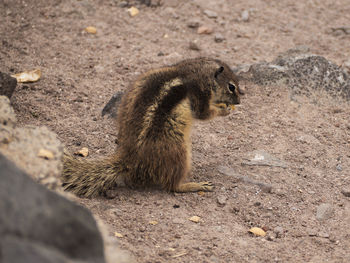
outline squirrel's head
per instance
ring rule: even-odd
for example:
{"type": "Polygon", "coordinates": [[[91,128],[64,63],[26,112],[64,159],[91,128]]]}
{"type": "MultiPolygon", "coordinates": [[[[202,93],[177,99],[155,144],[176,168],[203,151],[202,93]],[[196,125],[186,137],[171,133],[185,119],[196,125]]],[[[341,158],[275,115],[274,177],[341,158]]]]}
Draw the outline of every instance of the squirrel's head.
{"type": "Polygon", "coordinates": [[[219,60],[209,58],[202,57],[198,58],[185,60],[176,65],[184,72],[184,75],[191,76],[188,78],[192,81],[196,81],[202,89],[211,92],[211,102],[217,106],[222,107],[229,107],[240,103],[240,97],[243,93],[239,87],[239,83],[238,78],[230,68],[227,64],[219,60]]]}
{"type": "Polygon", "coordinates": [[[226,105],[226,107],[235,105],[240,103],[240,97],[243,93],[239,87],[239,83],[238,78],[233,72],[228,65],[220,61],[216,60],[216,64],[212,71],[213,78],[212,95],[212,103],[219,105],[226,105]]]}

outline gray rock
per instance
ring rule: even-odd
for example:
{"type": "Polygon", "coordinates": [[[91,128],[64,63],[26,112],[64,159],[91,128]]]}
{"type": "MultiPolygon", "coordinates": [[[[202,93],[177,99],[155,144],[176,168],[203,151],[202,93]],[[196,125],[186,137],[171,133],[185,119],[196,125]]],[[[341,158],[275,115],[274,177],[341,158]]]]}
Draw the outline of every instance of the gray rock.
{"type": "Polygon", "coordinates": [[[349,197],[350,197],[350,188],[346,189],[345,188],[341,190],[341,192],[344,196],[349,197]]]}
{"type": "Polygon", "coordinates": [[[247,160],[242,162],[243,164],[251,166],[266,166],[277,167],[286,168],[288,167],[287,163],[262,150],[258,150],[252,152],[248,154],[248,156],[247,160]]]}
{"type": "Polygon", "coordinates": [[[306,232],[309,236],[313,237],[317,236],[317,232],[318,233],[316,230],[309,228],[308,228],[305,230],[306,232]]]}
{"type": "Polygon", "coordinates": [[[224,41],[225,39],[225,38],[222,34],[218,33],[216,34],[215,35],[215,39],[214,37],[215,42],[220,43],[224,41]]]}
{"type": "Polygon", "coordinates": [[[282,227],[278,226],[274,228],[273,232],[275,233],[276,237],[276,238],[280,238],[282,237],[284,233],[284,229],[282,227]]]}
{"type": "Polygon", "coordinates": [[[124,94],[124,92],[120,91],[119,91],[115,93],[107,103],[102,110],[102,116],[106,116],[104,115],[108,114],[108,116],[112,118],[116,118],[119,105],[120,105],[122,97],[124,94]]]}
{"type": "Polygon", "coordinates": [[[242,10],[241,16],[241,20],[245,22],[248,22],[249,20],[249,11],[248,10],[244,10],[243,12],[242,10]]]}
{"type": "Polygon", "coordinates": [[[17,80],[9,75],[8,75],[4,73],[0,72],[0,96],[3,95],[7,96],[10,99],[17,85],[17,80]]]}
{"type": "Polygon", "coordinates": [[[0,144],[8,144],[10,141],[12,137],[12,132],[17,122],[17,120],[13,110],[11,106],[10,105],[10,101],[7,97],[3,96],[0,96],[0,144]]]}
{"type": "Polygon", "coordinates": [[[209,10],[204,10],[203,12],[207,17],[212,18],[217,18],[218,16],[216,12],[209,10]]]}
{"type": "Polygon", "coordinates": [[[121,2],[117,1],[119,2],[118,5],[119,7],[123,8],[128,7],[128,2],[126,1],[119,1],[121,2]]]}
{"type": "Polygon", "coordinates": [[[224,195],[221,195],[217,196],[217,203],[221,206],[225,206],[227,201],[227,197],[224,195]]]}
{"type": "Polygon", "coordinates": [[[45,127],[16,127],[16,117],[13,110],[10,105],[9,99],[3,96],[0,96],[0,152],[2,153],[24,170],[30,174],[35,180],[44,184],[53,189],[61,189],[61,183],[59,179],[62,167],[61,160],[63,150],[62,146],[55,133],[50,131],[45,127]],[[38,154],[41,149],[50,151],[53,155],[53,159],[47,160],[39,157],[38,154]]]}
{"type": "Polygon", "coordinates": [[[342,165],[340,164],[338,164],[337,163],[336,168],[338,171],[342,171],[342,165]]]}
{"type": "Polygon", "coordinates": [[[194,42],[192,40],[189,44],[189,49],[192,50],[196,51],[200,51],[200,47],[194,42]]]}
{"type": "Polygon", "coordinates": [[[44,187],[34,182],[22,171],[0,154],[0,244],[0,262],[105,262],[104,257],[102,238],[97,228],[96,223],[88,210],[48,190],[44,187]]]}
{"type": "Polygon", "coordinates": [[[350,35],[350,27],[343,26],[343,27],[330,28],[327,32],[335,36],[350,35]]]}
{"type": "Polygon", "coordinates": [[[39,127],[30,126],[24,127],[16,128],[11,131],[11,139],[7,146],[8,147],[0,147],[0,152],[4,154],[21,168],[29,173],[33,179],[39,182],[44,181],[41,183],[49,182],[48,187],[52,189],[61,189],[61,184],[59,177],[61,173],[62,165],[61,161],[63,149],[61,144],[56,134],[50,131],[45,127],[39,127]],[[53,153],[53,159],[45,159],[38,156],[38,153],[43,149],[53,153]],[[53,180],[48,180],[48,178],[53,178],[53,180]]]}
{"type": "Polygon", "coordinates": [[[3,96],[0,96],[0,124],[1,124],[0,128],[4,126],[7,126],[14,127],[17,122],[17,120],[14,112],[11,106],[10,105],[10,101],[7,97],[3,96]]]}
{"type": "Polygon", "coordinates": [[[334,212],[334,209],[331,204],[325,203],[323,203],[317,207],[316,216],[317,220],[322,221],[322,220],[326,220],[332,217],[334,212]]]}
{"type": "Polygon", "coordinates": [[[201,24],[201,22],[197,20],[192,20],[188,22],[187,25],[189,28],[195,28],[193,29],[198,28],[201,24]]]}
{"type": "Polygon", "coordinates": [[[324,238],[328,238],[331,236],[326,232],[319,232],[318,235],[319,237],[324,238]]]}
{"type": "Polygon", "coordinates": [[[240,72],[240,77],[259,85],[286,85],[292,92],[292,94],[302,94],[309,95],[316,91],[325,91],[333,97],[341,97],[350,100],[350,76],[340,67],[334,64],[323,57],[311,54],[308,47],[300,46],[279,55],[276,59],[269,63],[267,62],[262,62],[251,65],[247,72],[240,72]]]}

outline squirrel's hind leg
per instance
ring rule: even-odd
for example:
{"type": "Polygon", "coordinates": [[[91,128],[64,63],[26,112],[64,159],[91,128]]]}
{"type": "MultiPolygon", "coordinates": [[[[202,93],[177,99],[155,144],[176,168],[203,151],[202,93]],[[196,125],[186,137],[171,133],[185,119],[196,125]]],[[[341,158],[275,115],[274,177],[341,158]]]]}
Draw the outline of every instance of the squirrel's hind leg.
{"type": "Polygon", "coordinates": [[[190,183],[186,183],[180,184],[172,191],[181,193],[188,192],[207,191],[213,191],[214,189],[214,187],[212,183],[210,182],[198,182],[200,183],[192,182],[188,182],[190,183]]]}

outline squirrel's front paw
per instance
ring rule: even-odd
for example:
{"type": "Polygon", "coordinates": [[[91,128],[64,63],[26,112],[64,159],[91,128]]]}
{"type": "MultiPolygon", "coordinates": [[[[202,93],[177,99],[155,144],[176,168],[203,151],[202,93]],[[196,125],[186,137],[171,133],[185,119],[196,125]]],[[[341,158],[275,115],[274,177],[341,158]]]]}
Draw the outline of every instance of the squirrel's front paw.
{"type": "Polygon", "coordinates": [[[218,103],[220,104],[215,104],[215,106],[217,110],[217,115],[220,116],[226,116],[230,114],[232,109],[234,109],[234,105],[233,107],[229,106],[228,106],[224,103],[218,103]]]}
{"type": "Polygon", "coordinates": [[[220,116],[226,116],[230,114],[231,112],[231,108],[229,107],[224,108],[226,109],[221,108],[219,109],[218,114],[220,116]]]}

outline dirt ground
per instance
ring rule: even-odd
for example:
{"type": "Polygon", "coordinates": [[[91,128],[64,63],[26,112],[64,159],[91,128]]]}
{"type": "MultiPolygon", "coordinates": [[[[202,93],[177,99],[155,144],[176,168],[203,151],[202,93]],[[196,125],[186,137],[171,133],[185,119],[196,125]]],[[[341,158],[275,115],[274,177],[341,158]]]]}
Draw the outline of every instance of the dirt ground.
{"type": "MultiPolygon", "coordinates": [[[[196,181],[212,181],[216,187],[214,192],[206,193],[174,194],[155,189],[136,190],[120,189],[115,199],[80,199],[81,204],[87,207],[107,224],[111,238],[117,239],[120,247],[129,251],[140,262],[350,262],[350,198],[341,193],[350,188],[350,105],[337,100],[319,96],[316,102],[304,97],[292,102],[286,87],[261,87],[245,84],[246,92],[241,105],[229,116],[195,124],[192,135],[193,151],[193,171],[190,179],[196,181]],[[286,162],[289,167],[249,166],[242,164],[253,150],[263,150],[286,162]],[[218,172],[218,166],[227,166],[235,173],[273,186],[271,192],[260,191],[258,186],[242,182],[218,172]],[[252,226],[267,230],[267,237],[256,237],[247,232],[252,226]],[[321,204],[328,204],[328,209],[321,220],[315,217],[321,204]],[[193,216],[200,216],[200,221],[196,223],[189,220],[193,216]],[[115,232],[124,236],[115,238],[115,232]]],[[[0,4],[0,72],[15,73],[36,68],[43,70],[40,82],[28,84],[19,84],[11,100],[21,125],[46,125],[57,134],[70,152],[88,146],[91,159],[111,154],[115,148],[116,131],[112,119],[100,116],[102,108],[114,93],[124,89],[142,72],[190,57],[206,56],[219,58],[232,66],[272,60],[279,53],[299,45],[306,45],[315,53],[323,56],[339,65],[344,65],[350,58],[350,34],[331,28],[350,27],[350,4],[349,0],[265,1],[261,0],[213,1],[196,0],[186,1],[169,0],[158,6],[136,5],[141,12],[132,18],[121,1],[57,0],[44,1],[2,0],[0,4]],[[212,34],[197,34],[196,22],[214,30],[212,34]],[[97,28],[97,34],[89,34],[83,30],[89,25],[97,28]],[[210,19],[204,10],[215,11],[216,17],[210,19]],[[193,50],[195,44],[200,50],[193,50]],[[215,37],[224,41],[216,42],[215,37]],[[243,12],[248,11],[248,19],[243,12]]]]}

